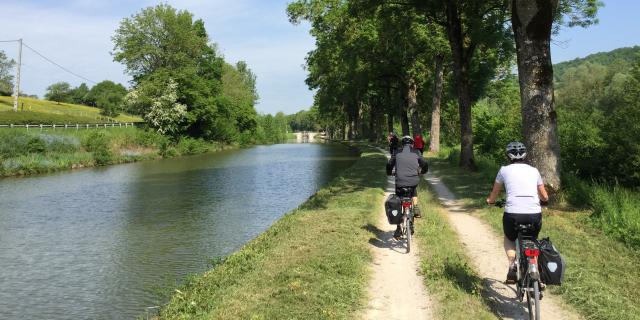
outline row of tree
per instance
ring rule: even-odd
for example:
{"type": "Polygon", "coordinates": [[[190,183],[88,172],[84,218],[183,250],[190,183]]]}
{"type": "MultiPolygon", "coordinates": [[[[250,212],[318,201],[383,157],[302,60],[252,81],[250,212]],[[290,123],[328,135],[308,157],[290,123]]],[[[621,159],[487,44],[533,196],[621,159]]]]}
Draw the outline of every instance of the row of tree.
{"type": "Polygon", "coordinates": [[[102,114],[109,116],[116,116],[123,111],[123,99],[128,91],[123,85],[113,82],[108,79],[97,84],[90,88],[84,83],[73,89],[70,84],[66,82],[58,82],[53,84],[48,87],[44,97],[45,99],[61,103],[69,103],[80,104],[88,106],[97,107],[101,109],[102,114]]]}
{"type": "Polygon", "coordinates": [[[522,120],[521,128],[525,142],[530,148],[530,159],[540,170],[548,184],[555,189],[560,186],[560,165],[553,91],[553,71],[550,56],[550,40],[553,31],[563,24],[587,26],[595,22],[595,16],[600,3],[594,0],[511,0],[468,1],[461,0],[413,1],[409,0],[296,0],[287,7],[290,22],[295,23],[305,20],[311,23],[311,34],[316,38],[316,47],[307,57],[308,85],[317,91],[315,99],[320,121],[331,135],[347,138],[380,137],[383,129],[391,130],[395,121],[400,122],[402,134],[422,134],[425,127],[430,127],[430,149],[437,152],[440,142],[441,120],[445,135],[456,137],[461,147],[460,166],[475,168],[472,108],[486,93],[490,83],[509,77],[515,57],[517,62],[522,120]],[[457,105],[457,113],[448,112],[457,105]]]}

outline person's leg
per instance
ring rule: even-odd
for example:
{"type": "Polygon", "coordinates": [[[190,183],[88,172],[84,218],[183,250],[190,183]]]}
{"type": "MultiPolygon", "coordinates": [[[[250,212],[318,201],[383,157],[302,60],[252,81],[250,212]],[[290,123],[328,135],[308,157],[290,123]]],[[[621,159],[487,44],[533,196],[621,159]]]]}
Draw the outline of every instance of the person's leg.
{"type": "Polygon", "coordinates": [[[402,233],[400,225],[397,225],[397,227],[394,233],[393,237],[397,240],[399,240],[401,237],[402,233]]]}
{"type": "Polygon", "coordinates": [[[416,185],[413,189],[412,196],[412,200],[414,208],[414,217],[419,218],[421,218],[422,217],[420,207],[419,209],[418,202],[417,191],[417,187],[416,185]]]}
{"type": "Polygon", "coordinates": [[[503,246],[504,244],[504,249],[508,259],[508,265],[510,266],[514,264],[516,257],[516,252],[515,241],[512,241],[505,236],[503,246]]]}
{"type": "Polygon", "coordinates": [[[505,212],[503,216],[503,224],[504,238],[503,243],[505,252],[507,256],[508,262],[508,271],[507,276],[506,283],[510,284],[514,283],[517,279],[517,268],[515,264],[516,256],[516,251],[515,240],[517,237],[514,227],[515,223],[515,219],[509,214],[505,212]]]}

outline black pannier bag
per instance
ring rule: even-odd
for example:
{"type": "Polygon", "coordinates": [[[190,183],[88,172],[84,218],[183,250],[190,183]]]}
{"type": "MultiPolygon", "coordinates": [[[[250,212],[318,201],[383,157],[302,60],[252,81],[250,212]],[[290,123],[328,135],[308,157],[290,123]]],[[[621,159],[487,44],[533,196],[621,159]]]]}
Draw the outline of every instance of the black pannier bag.
{"type": "Polygon", "coordinates": [[[544,238],[538,241],[538,246],[540,250],[540,254],[538,260],[539,269],[542,282],[548,285],[561,285],[563,280],[566,264],[564,260],[558,251],[549,239],[550,238],[544,238]]]}
{"type": "Polygon", "coordinates": [[[401,199],[395,194],[390,194],[385,202],[385,210],[386,214],[389,224],[393,224],[397,225],[402,223],[402,208],[401,199]]]}

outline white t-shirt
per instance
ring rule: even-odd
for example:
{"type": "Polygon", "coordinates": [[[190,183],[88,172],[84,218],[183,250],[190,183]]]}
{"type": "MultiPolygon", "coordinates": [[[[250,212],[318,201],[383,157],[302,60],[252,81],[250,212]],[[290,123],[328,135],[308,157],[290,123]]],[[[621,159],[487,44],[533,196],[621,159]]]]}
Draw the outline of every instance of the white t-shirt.
{"type": "Polygon", "coordinates": [[[540,213],[541,210],[537,187],[543,183],[540,173],[536,168],[524,163],[516,163],[501,167],[498,173],[495,181],[504,184],[506,190],[507,196],[505,208],[505,212],[509,213],[524,214],[540,213]]]}

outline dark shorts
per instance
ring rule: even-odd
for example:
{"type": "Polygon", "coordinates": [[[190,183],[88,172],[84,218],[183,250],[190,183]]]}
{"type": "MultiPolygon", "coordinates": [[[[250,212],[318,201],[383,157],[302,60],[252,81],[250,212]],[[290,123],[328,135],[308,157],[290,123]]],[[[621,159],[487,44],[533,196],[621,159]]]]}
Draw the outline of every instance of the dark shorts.
{"type": "Polygon", "coordinates": [[[397,196],[402,197],[417,197],[417,186],[411,186],[407,187],[396,187],[396,191],[395,192],[397,196]]]}
{"type": "Polygon", "coordinates": [[[517,233],[515,229],[517,224],[532,224],[534,228],[531,234],[527,234],[527,236],[531,236],[537,238],[542,226],[542,213],[528,214],[519,214],[509,213],[505,212],[503,216],[503,230],[506,237],[511,241],[515,241],[517,237],[517,233]]]}

